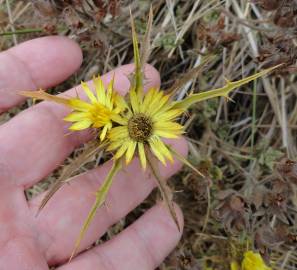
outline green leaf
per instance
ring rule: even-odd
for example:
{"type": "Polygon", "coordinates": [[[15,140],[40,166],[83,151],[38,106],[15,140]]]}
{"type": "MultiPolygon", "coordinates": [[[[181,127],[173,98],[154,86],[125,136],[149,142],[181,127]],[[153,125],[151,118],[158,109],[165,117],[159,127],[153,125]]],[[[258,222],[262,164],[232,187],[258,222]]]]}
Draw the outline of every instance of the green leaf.
{"type": "Polygon", "coordinates": [[[74,249],[70,257],[69,262],[70,262],[76,253],[85,234],[91,222],[95,216],[97,209],[102,206],[106,199],[106,197],[111,186],[113,182],[113,180],[118,171],[120,170],[121,166],[121,159],[118,159],[114,161],[113,165],[106,178],[96,193],[96,199],[86,219],[78,237],[76,241],[74,249]]]}
{"type": "Polygon", "coordinates": [[[273,70],[274,69],[280,66],[281,65],[277,65],[277,66],[267,69],[245,78],[237,81],[233,82],[226,80],[227,84],[224,87],[204,92],[191,95],[182,100],[175,103],[174,108],[178,108],[181,109],[186,110],[192,105],[198,102],[212,98],[222,96],[228,99],[229,99],[228,94],[232,91],[237,88],[267,74],[273,70]]]}
{"type": "Polygon", "coordinates": [[[275,164],[280,158],[284,156],[284,155],[285,154],[280,151],[271,147],[270,147],[262,152],[261,150],[261,153],[259,157],[259,164],[262,165],[266,166],[272,171],[275,164]]]}

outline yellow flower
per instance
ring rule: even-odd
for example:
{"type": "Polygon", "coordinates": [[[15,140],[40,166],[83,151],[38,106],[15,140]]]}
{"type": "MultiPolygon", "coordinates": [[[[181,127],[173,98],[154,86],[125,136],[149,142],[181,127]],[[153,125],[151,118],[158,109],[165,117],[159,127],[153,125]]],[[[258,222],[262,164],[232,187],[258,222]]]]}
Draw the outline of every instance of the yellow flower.
{"type": "Polygon", "coordinates": [[[273,269],[267,266],[259,253],[256,253],[252,251],[246,251],[244,255],[244,258],[242,262],[242,270],[271,270],[273,269]]]}
{"type": "Polygon", "coordinates": [[[111,118],[120,125],[112,128],[108,134],[108,138],[111,142],[108,148],[109,151],[117,150],[115,156],[116,160],[126,154],[126,163],[129,163],[132,159],[137,148],[141,164],[144,169],[146,168],[146,148],[149,148],[154,155],[164,164],[166,164],[166,159],[173,161],[171,152],[161,138],[176,138],[183,133],[183,127],[174,120],[184,111],[178,108],[174,108],[174,103],[169,99],[170,95],[165,95],[162,91],[152,88],[144,96],[137,94],[134,89],[130,89],[130,102],[127,103],[123,98],[119,97],[116,102],[123,112],[111,118]]]}
{"type": "Polygon", "coordinates": [[[106,90],[100,77],[98,76],[93,79],[96,94],[93,93],[85,82],[82,82],[81,85],[89,100],[90,101],[84,101],[78,97],[74,98],[65,98],[51,95],[41,90],[36,92],[26,91],[22,92],[23,95],[38,99],[53,101],[57,103],[63,104],[69,107],[73,110],[70,114],[65,117],[64,120],[73,123],[68,129],[75,131],[82,130],[86,129],[90,127],[95,128],[102,128],[100,135],[100,139],[104,140],[108,131],[112,128],[112,121],[111,119],[112,115],[116,115],[120,112],[119,108],[115,108],[115,100],[118,95],[114,92],[113,87],[113,81],[112,79],[108,86],[106,90]]]}
{"type": "Polygon", "coordinates": [[[107,131],[111,129],[112,125],[111,116],[115,114],[119,113],[119,108],[115,108],[114,103],[115,97],[116,99],[116,94],[113,90],[113,79],[109,84],[106,91],[100,77],[99,76],[93,79],[94,85],[95,85],[96,95],[93,93],[85,82],[82,82],[81,85],[87,96],[89,100],[89,102],[84,101],[78,98],[69,99],[69,105],[74,111],[63,119],[66,121],[73,122],[69,129],[72,130],[82,130],[90,127],[97,128],[102,128],[100,135],[100,139],[102,140],[105,138],[107,131]]]}
{"type": "Polygon", "coordinates": [[[230,265],[230,270],[240,270],[240,266],[239,266],[238,262],[233,260],[230,265]]]}

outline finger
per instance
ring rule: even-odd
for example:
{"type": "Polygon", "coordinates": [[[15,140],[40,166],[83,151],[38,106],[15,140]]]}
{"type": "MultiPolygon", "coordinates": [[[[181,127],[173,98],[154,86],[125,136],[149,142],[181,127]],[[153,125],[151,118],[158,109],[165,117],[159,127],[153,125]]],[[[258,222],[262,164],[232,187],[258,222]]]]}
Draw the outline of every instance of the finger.
{"type": "MultiPolygon", "coordinates": [[[[38,229],[40,236],[40,244],[45,253],[50,264],[56,264],[68,258],[73,250],[75,241],[91,207],[95,199],[94,193],[103,181],[111,166],[111,162],[107,162],[101,166],[84,174],[78,176],[73,179],[69,185],[65,185],[61,190],[59,190],[42,211],[36,220],[38,229]]],[[[107,207],[102,207],[98,210],[96,215],[82,241],[80,246],[80,250],[85,249],[106,232],[109,227],[125,216],[148,196],[155,186],[155,179],[148,169],[144,172],[141,168],[136,158],[129,166],[122,169],[115,178],[112,186],[108,194],[106,203],[107,207]]],[[[172,164],[169,163],[166,167],[160,165],[160,170],[164,178],[168,178],[174,174],[180,169],[181,165],[177,160],[172,164]]],[[[184,139],[170,141],[173,147],[181,154],[185,156],[187,152],[187,145],[184,139]]],[[[30,203],[31,212],[34,216],[43,196],[39,196],[30,203]]]]}
{"type": "MultiPolygon", "coordinates": [[[[0,127],[0,164],[14,172],[16,180],[18,178],[18,184],[23,186],[28,187],[39,181],[62,163],[65,158],[78,146],[90,138],[89,132],[74,132],[70,135],[64,136],[69,133],[67,125],[62,119],[69,111],[69,109],[57,104],[46,102],[43,102],[23,112],[5,124],[0,127]]],[[[130,84],[127,76],[134,71],[134,65],[125,65],[101,77],[106,85],[114,75],[115,81],[115,88],[123,94],[128,91],[130,84]]],[[[148,80],[145,88],[155,87],[159,87],[160,83],[159,73],[150,65],[146,65],[145,70],[145,74],[148,80]]],[[[75,94],[75,90],[81,93],[81,87],[79,86],[65,93],[68,95],[75,94]]]]}
{"type": "Polygon", "coordinates": [[[0,182],[0,196],[1,200],[0,207],[0,270],[14,270],[18,269],[27,270],[49,270],[48,265],[43,255],[38,248],[38,243],[36,240],[36,235],[32,226],[30,213],[25,201],[23,190],[15,189],[14,180],[10,172],[3,170],[0,164],[0,174],[5,176],[9,180],[6,182],[0,182]]]}
{"type": "Polygon", "coordinates": [[[4,52],[0,53],[0,113],[25,99],[17,93],[21,90],[34,90],[40,88],[46,88],[57,84],[63,81],[79,68],[82,61],[82,54],[81,50],[77,44],[69,39],[64,37],[54,36],[34,39],[23,43],[4,52]]]}
{"type": "MultiPolygon", "coordinates": [[[[118,235],[111,240],[102,245],[96,247],[80,255],[70,263],[58,268],[58,270],[78,270],[82,269],[87,270],[129,270],[133,269],[152,270],[159,266],[161,263],[175,247],[180,239],[181,235],[168,211],[164,205],[160,204],[155,206],[148,211],[139,219],[118,235]]],[[[179,222],[183,227],[183,217],[180,209],[176,206],[176,210],[179,222]]]]}

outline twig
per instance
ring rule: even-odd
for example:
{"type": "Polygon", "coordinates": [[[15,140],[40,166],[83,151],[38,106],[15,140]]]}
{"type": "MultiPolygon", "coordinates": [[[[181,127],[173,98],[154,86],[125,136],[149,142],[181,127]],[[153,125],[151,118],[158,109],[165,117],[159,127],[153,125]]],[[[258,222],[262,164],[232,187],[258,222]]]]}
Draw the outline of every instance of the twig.
{"type": "Polygon", "coordinates": [[[284,269],[286,265],[290,258],[290,256],[292,252],[290,249],[286,254],[284,259],[281,265],[281,269],[284,269]]]}
{"type": "MultiPolygon", "coordinates": [[[[174,3],[172,3],[172,0],[166,0],[166,2],[169,12],[170,16],[174,29],[176,37],[175,44],[176,46],[178,39],[177,40],[178,33],[177,27],[174,14],[174,3]]],[[[182,59],[183,61],[184,59],[184,57],[182,49],[180,45],[178,47],[180,55],[182,59]]],[[[198,0],[197,2],[199,2],[198,0]]]]}
{"type": "MultiPolygon", "coordinates": [[[[177,97],[177,100],[182,100],[190,88],[193,82],[193,80],[191,80],[187,82],[185,86],[181,89],[177,97]]],[[[195,62],[194,67],[194,68],[198,67],[201,63],[202,59],[201,53],[197,58],[195,62]]],[[[202,49],[202,53],[204,53],[206,51],[206,47],[203,47],[202,49]]]]}
{"type": "Polygon", "coordinates": [[[288,154],[288,131],[287,122],[286,103],[285,86],[285,82],[283,78],[282,77],[280,81],[281,89],[281,102],[282,120],[281,126],[282,128],[282,139],[283,147],[285,147],[288,154]]]}
{"type": "MultiPolygon", "coordinates": [[[[272,107],[275,114],[278,122],[281,124],[281,116],[280,109],[277,102],[278,99],[276,94],[272,91],[272,87],[268,79],[266,78],[262,78],[264,88],[272,107]]],[[[253,34],[249,28],[245,26],[242,26],[242,27],[246,34],[248,39],[253,56],[256,57],[258,56],[258,48],[253,34]]],[[[244,19],[245,17],[236,0],[232,0],[232,3],[235,10],[239,18],[244,19]]],[[[249,7],[249,4],[246,6],[249,7]]]]}
{"type": "MultiPolygon", "coordinates": [[[[15,32],[14,22],[11,11],[9,0],[6,0],[6,5],[9,18],[10,26],[10,27],[13,33],[14,32],[15,32]]],[[[15,34],[13,34],[13,39],[14,45],[17,45],[18,44],[17,39],[15,34]]]]}

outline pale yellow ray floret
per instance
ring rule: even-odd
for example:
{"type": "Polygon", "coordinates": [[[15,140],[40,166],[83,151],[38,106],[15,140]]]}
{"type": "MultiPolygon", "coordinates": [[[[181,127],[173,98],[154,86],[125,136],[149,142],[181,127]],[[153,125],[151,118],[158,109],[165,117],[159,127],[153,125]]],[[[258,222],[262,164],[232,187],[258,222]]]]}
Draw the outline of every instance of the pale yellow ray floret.
{"type": "Polygon", "coordinates": [[[105,89],[102,79],[98,76],[93,78],[93,83],[95,87],[95,92],[94,94],[86,82],[81,82],[81,85],[88,98],[88,102],[78,97],[72,98],[67,98],[51,95],[42,90],[34,92],[35,91],[26,91],[22,92],[23,95],[37,99],[46,100],[65,105],[71,108],[72,112],[65,117],[64,120],[73,123],[68,129],[75,131],[83,130],[91,127],[94,128],[102,129],[100,133],[100,139],[103,140],[106,136],[107,132],[112,128],[112,116],[118,114],[120,111],[119,107],[115,107],[115,101],[118,95],[116,93],[113,88],[113,78],[108,85],[107,89],[105,89]]]}

